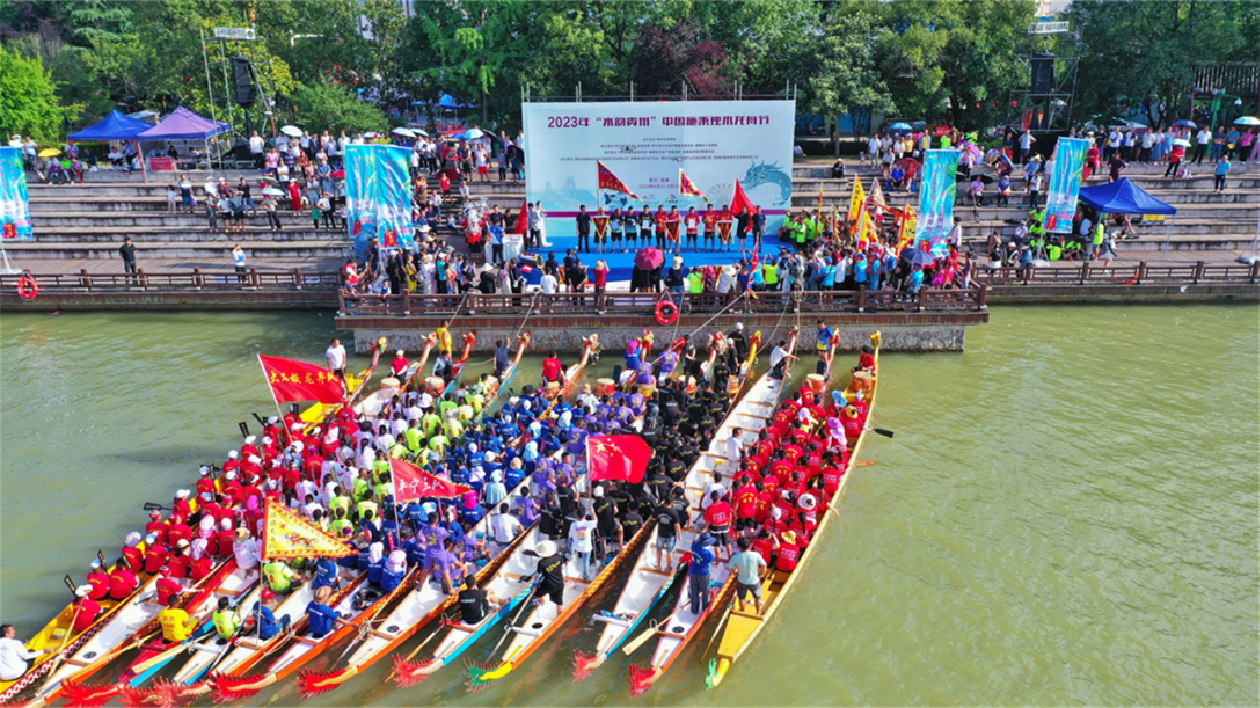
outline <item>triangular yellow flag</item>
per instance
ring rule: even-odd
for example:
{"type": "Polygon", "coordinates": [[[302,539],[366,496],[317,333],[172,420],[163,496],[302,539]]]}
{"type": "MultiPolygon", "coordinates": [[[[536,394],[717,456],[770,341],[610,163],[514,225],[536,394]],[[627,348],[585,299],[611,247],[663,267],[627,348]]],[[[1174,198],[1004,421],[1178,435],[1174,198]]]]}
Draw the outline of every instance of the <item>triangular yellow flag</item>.
{"type": "Polygon", "coordinates": [[[859,176],[855,176],[854,184],[848,216],[848,220],[852,225],[857,219],[859,214],[863,208],[866,196],[859,176]]]}
{"type": "Polygon", "coordinates": [[[265,507],[262,540],[262,559],[267,560],[286,560],[295,558],[321,556],[340,557],[355,554],[357,550],[347,546],[302,517],[269,498],[265,507]]]}

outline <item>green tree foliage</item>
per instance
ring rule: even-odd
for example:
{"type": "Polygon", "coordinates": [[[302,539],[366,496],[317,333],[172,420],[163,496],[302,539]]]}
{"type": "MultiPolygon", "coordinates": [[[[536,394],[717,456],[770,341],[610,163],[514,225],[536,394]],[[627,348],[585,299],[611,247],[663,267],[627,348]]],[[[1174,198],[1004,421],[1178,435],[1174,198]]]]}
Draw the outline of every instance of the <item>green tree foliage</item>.
{"type": "Polygon", "coordinates": [[[1078,0],[1070,6],[1072,23],[1081,29],[1083,46],[1078,72],[1078,114],[1108,117],[1138,109],[1150,117],[1154,125],[1166,125],[1184,114],[1187,98],[1194,83],[1194,64],[1236,61],[1256,61],[1260,56],[1260,3],[1239,1],[1167,0],[1160,2],[1102,2],[1095,0],[1078,0]]]}
{"type": "MultiPolygon", "coordinates": [[[[895,108],[889,91],[877,69],[874,58],[876,37],[874,16],[861,9],[831,12],[826,19],[816,52],[818,71],[810,81],[813,96],[810,106],[817,113],[829,116],[848,115],[853,118],[864,112],[891,113],[895,108]]],[[[838,152],[838,139],[833,144],[838,152]]]]}
{"type": "Polygon", "coordinates": [[[300,123],[303,128],[315,132],[345,130],[348,134],[370,131],[385,131],[386,121],[382,113],[370,104],[364,103],[337,85],[316,84],[299,86],[292,94],[293,120],[300,123]]]}
{"type": "Polygon", "coordinates": [[[65,121],[72,118],[81,109],[81,105],[63,105],[57,95],[56,87],[50,75],[39,58],[28,58],[0,47],[0,126],[7,132],[33,136],[41,142],[57,139],[64,134],[63,126],[65,121]]]}

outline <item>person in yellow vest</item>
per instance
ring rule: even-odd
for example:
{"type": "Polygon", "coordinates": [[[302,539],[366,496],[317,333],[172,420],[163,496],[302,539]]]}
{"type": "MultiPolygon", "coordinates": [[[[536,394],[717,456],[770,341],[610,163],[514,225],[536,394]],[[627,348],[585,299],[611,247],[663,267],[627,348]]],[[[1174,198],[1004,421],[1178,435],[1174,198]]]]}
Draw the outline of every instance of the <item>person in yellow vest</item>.
{"type": "Polygon", "coordinates": [[[371,488],[371,481],[369,478],[369,470],[365,469],[359,470],[358,476],[354,481],[354,485],[351,494],[356,503],[362,501],[371,488]]]}
{"type": "Polygon", "coordinates": [[[451,356],[452,350],[452,338],[448,328],[449,326],[449,320],[442,320],[440,326],[436,331],[438,350],[440,354],[451,356]]]}
{"type": "Polygon", "coordinates": [[[413,420],[409,422],[409,426],[404,432],[404,437],[408,450],[413,454],[418,453],[423,446],[424,439],[420,430],[417,426],[417,421],[413,420]]]}
{"type": "Polygon", "coordinates": [[[774,263],[767,259],[763,266],[763,281],[767,291],[774,291],[778,290],[779,281],[778,266],[774,263]]]}
{"type": "Polygon", "coordinates": [[[172,594],[168,601],[168,606],[159,613],[158,619],[162,629],[163,639],[168,643],[181,643],[189,639],[192,631],[200,621],[192,617],[184,610],[178,606],[180,595],[172,594]]]}
{"type": "Polygon", "coordinates": [[[336,538],[340,539],[348,532],[345,530],[353,528],[352,523],[346,518],[347,508],[337,508],[334,512],[335,518],[330,522],[329,527],[330,533],[336,538]]]}
{"type": "Polygon", "coordinates": [[[234,608],[230,608],[230,599],[222,596],[218,601],[218,605],[212,616],[212,621],[221,643],[225,643],[237,635],[243,620],[234,608]]]}
{"type": "Polygon", "coordinates": [[[265,562],[262,568],[262,573],[267,582],[270,589],[277,595],[284,595],[290,593],[293,587],[293,579],[299,575],[287,565],[275,560],[265,562]]]}
{"type": "Polygon", "coordinates": [[[334,486],[333,495],[329,500],[328,505],[330,511],[335,515],[339,510],[348,514],[351,501],[349,497],[345,495],[340,485],[334,486]]]}
{"type": "Polygon", "coordinates": [[[362,500],[357,504],[356,508],[357,514],[360,519],[364,518],[366,511],[370,510],[373,512],[373,516],[377,516],[379,513],[374,494],[371,488],[368,488],[362,500]]]}

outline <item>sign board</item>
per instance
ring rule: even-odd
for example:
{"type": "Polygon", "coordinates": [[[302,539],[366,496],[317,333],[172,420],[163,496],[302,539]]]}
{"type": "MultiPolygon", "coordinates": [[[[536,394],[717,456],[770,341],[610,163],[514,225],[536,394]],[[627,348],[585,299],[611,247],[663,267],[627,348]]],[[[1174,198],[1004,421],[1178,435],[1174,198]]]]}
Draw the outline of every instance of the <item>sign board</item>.
{"type": "Polygon", "coordinates": [[[1040,35],[1043,34],[1054,34],[1068,32],[1070,31],[1070,22],[1064,21],[1051,21],[1047,22],[1037,22],[1029,23],[1027,33],[1032,34],[1040,35]]]}
{"type": "Polygon", "coordinates": [[[214,30],[214,38],[222,40],[238,40],[251,41],[256,39],[256,31],[252,28],[215,27],[214,30]]]}

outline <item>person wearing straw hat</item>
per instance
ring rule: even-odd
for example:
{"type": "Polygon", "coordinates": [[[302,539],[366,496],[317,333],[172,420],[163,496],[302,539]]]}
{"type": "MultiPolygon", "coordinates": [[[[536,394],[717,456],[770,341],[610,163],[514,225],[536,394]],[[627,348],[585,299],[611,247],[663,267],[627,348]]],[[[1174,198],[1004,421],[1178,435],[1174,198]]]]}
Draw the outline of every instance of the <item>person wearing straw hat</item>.
{"type": "Polygon", "coordinates": [[[547,540],[538,544],[537,549],[525,550],[524,555],[538,557],[537,574],[541,577],[533,597],[535,604],[543,604],[549,599],[557,605],[557,611],[562,607],[564,598],[564,583],[563,570],[565,559],[559,552],[556,544],[552,541],[547,540]]]}

